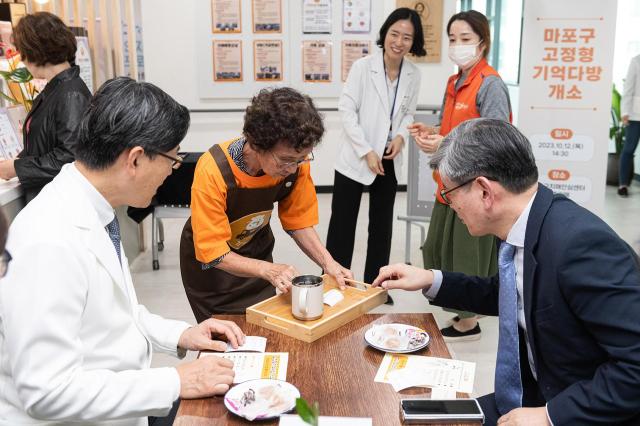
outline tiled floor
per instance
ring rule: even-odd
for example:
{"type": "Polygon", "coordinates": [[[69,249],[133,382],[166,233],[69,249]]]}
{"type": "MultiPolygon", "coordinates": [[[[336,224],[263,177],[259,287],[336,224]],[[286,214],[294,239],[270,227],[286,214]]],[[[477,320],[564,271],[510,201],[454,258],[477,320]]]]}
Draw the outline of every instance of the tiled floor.
{"type": "MultiPolygon", "coordinates": [[[[165,249],[160,254],[160,271],[152,271],[150,249],[143,253],[132,263],[133,278],[140,302],[148,307],[151,312],[170,318],[182,319],[191,322],[195,321],[185,296],[180,277],[178,255],[178,242],[184,220],[165,220],[165,249]]],[[[477,362],[474,396],[479,396],[493,391],[493,385],[497,340],[497,318],[486,317],[481,319],[482,337],[479,341],[450,344],[450,350],[457,359],[477,362]]],[[[604,220],[637,250],[640,237],[640,193],[633,194],[627,199],[621,199],[615,193],[615,188],[607,187],[604,220]]],[[[272,224],[276,238],[274,257],[275,261],[293,264],[301,273],[319,273],[319,268],[301,254],[294,242],[283,232],[276,218],[272,224]]],[[[430,306],[420,293],[391,291],[396,303],[392,306],[383,305],[372,312],[432,312],[441,325],[452,316],[435,306],[430,306]]],[[[362,204],[356,237],[357,244],[352,268],[357,279],[362,279],[366,249],[366,235],[368,199],[365,195],[362,204]]],[[[391,262],[404,262],[405,222],[395,221],[391,256],[391,262]]],[[[330,214],[331,195],[321,193],[319,197],[320,224],[316,229],[324,241],[330,214]]],[[[420,233],[417,227],[413,227],[411,262],[416,265],[422,264],[419,246],[420,233]]],[[[396,202],[396,215],[403,215],[406,210],[406,193],[399,193],[396,202]]],[[[155,355],[154,366],[176,365],[177,361],[169,356],[155,355]]]]}

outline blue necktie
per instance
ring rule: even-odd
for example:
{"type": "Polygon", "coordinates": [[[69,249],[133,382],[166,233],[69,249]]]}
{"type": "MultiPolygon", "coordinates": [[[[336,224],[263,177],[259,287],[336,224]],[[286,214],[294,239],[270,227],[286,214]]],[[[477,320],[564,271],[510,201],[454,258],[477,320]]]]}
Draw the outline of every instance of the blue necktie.
{"type": "Polygon", "coordinates": [[[499,272],[499,337],[495,376],[495,399],[499,412],[503,415],[514,409],[522,406],[522,387],[520,367],[519,350],[518,323],[516,274],[514,261],[515,247],[503,241],[500,247],[498,260],[499,272]]]}
{"type": "Polygon", "coordinates": [[[112,242],[114,246],[119,260],[121,265],[121,247],[120,240],[121,242],[119,224],[117,219],[114,215],[114,219],[105,227],[112,242]]]}

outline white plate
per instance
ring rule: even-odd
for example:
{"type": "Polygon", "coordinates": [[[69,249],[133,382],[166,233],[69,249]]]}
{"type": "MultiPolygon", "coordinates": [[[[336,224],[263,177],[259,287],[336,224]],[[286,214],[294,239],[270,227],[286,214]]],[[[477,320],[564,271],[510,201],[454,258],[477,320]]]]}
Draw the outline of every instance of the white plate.
{"type": "Polygon", "coordinates": [[[233,387],[225,394],[224,401],[226,407],[232,413],[252,421],[269,419],[278,417],[282,414],[294,410],[296,399],[300,397],[300,392],[296,387],[289,383],[284,381],[271,379],[258,379],[243,382],[233,387]]]}
{"type": "Polygon", "coordinates": [[[430,338],[427,332],[411,325],[401,324],[380,324],[372,327],[367,330],[364,337],[366,342],[373,347],[384,352],[399,353],[408,353],[417,351],[423,349],[429,344],[430,338]]]}

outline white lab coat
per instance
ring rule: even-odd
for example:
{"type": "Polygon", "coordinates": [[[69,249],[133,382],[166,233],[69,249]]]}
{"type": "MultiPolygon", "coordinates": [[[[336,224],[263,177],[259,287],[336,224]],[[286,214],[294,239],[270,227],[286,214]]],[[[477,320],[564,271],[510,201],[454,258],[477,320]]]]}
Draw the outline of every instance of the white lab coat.
{"type": "Polygon", "coordinates": [[[636,121],[640,121],[640,55],[631,58],[626,78],[624,82],[621,104],[621,116],[629,115],[629,120],[636,121]]]}
{"type": "Polygon", "coordinates": [[[13,257],[6,276],[0,283],[0,424],[39,423],[38,418],[66,424],[75,421],[93,425],[99,419],[105,424],[147,425],[147,416],[165,416],[178,396],[180,388],[179,376],[174,368],[150,368],[152,349],[176,355],[178,339],[189,324],[165,319],[149,313],[137,300],[124,250],[121,267],[113,245],[94,208],[77,178],[66,164],[55,179],[17,216],[10,229],[7,249],[13,257]]]}
{"type": "MultiPolygon", "coordinates": [[[[342,174],[365,185],[371,184],[376,176],[368,167],[365,156],[369,151],[374,150],[382,159],[390,126],[390,105],[383,62],[382,51],[379,52],[361,59],[354,63],[345,82],[338,106],[341,116],[343,128],[340,147],[335,169],[342,174]]],[[[406,58],[403,62],[393,116],[392,136],[402,135],[406,145],[409,141],[408,125],[413,123],[421,80],[419,68],[406,58]]],[[[400,180],[402,161],[402,153],[394,158],[394,167],[397,179],[400,180]]]]}

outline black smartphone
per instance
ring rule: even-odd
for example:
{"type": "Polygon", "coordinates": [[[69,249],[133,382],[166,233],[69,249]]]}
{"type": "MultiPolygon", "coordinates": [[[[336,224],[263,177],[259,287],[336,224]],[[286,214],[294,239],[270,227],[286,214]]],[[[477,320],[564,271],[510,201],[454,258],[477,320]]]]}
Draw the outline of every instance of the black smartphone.
{"type": "Polygon", "coordinates": [[[405,423],[454,423],[464,421],[479,421],[484,422],[484,415],[476,399],[461,399],[443,400],[421,399],[401,399],[400,404],[401,420],[405,423]]]}

